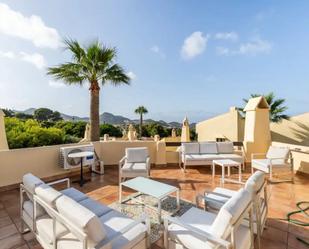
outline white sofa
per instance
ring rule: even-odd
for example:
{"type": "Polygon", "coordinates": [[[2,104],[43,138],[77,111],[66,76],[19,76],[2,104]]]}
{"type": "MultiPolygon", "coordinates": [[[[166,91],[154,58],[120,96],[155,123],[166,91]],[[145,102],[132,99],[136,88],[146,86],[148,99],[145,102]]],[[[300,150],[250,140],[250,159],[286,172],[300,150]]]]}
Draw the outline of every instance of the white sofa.
{"type": "Polygon", "coordinates": [[[134,220],[117,211],[110,208],[88,197],[81,192],[73,188],[68,188],[62,191],[58,191],[50,185],[46,184],[38,178],[30,174],[23,176],[23,182],[20,187],[21,191],[21,219],[34,233],[41,246],[45,249],[105,249],[109,248],[126,249],[144,249],[149,247],[149,242],[148,238],[149,230],[149,221],[143,214],[140,219],[134,220]]]}
{"type": "Polygon", "coordinates": [[[239,154],[235,153],[233,142],[193,142],[191,143],[183,143],[179,151],[179,167],[183,162],[183,169],[186,170],[186,166],[193,165],[212,165],[213,160],[230,159],[241,163],[244,168],[244,153],[242,152],[239,154]]]}

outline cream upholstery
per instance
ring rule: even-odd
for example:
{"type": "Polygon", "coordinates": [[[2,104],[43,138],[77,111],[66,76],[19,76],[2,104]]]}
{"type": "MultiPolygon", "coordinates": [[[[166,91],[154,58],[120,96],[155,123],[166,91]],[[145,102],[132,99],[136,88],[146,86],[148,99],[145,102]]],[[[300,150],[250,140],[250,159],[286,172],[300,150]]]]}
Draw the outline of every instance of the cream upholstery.
{"type": "Polygon", "coordinates": [[[164,242],[169,249],[174,248],[206,249],[221,248],[214,240],[207,240],[207,236],[203,237],[201,234],[197,234],[196,231],[207,233],[217,239],[217,240],[222,239],[226,241],[235,241],[234,249],[247,249],[252,248],[253,241],[249,227],[240,224],[245,214],[249,211],[251,199],[249,194],[246,190],[241,189],[231,198],[224,204],[218,214],[216,214],[198,209],[193,207],[181,216],[177,218],[177,223],[173,222],[172,218],[169,226],[168,217],[165,221],[165,232],[166,234],[165,239],[169,240],[164,242]],[[191,230],[185,227],[187,225],[195,229],[196,230],[191,230]],[[231,232],[234,227],[235,233],[231,232]]]}
{"type": "Polygon", "coordinates": [[[92,212],[97,216],[99,217],[111,211],[112,209],[107,206],[101,204],[101,203],[90,198],[87,198],[79,202],[79,204],[88,209],[92,212]]]}
{"type": "Polygon", "coordinates": [[[23,182],[25,189],[31,194],[27,193],[27,194],[30,199],[31,199],[36,187],[44,183],[42,180],[32,174],[29,173],[23,176],[23,182]]]}
{"type": "Polygon", "coordinates": [[[179,167],[183,163],[185,171],[187,165],[212,165],[213,160],[228,159],[233,160],[240,163],[244,166],[244,156],[239,154],[234,153],[234,148],[232,142],[198,142],[200,143],[194,142],[196,143],[183,143],[180,150],[178,150],[179,154],[179,167]]]}
{"type": "Polygon", "coordinates": [[[254,172],[254,170],[259,170],[270,174],[270,179],[272,182],[273,178],[273,174],[276,169],[276,171],[287,170],[291,172],[291,180],[287,180],[293,182],[294,180],[293,158],[290,156],[290,152],[289,148],[285,147],[280,147],[270,146],[267,153],[266,154],[266,158],[256,158],[256,156],[261,154],[252,154],[251,165],[252,163],[252,172],[254,172]]]}
{"type": "Polygon", "coordinates": [[[36,194],[49,205],[55,208],[56,204],[55,203],[57,199],[61,196],[63,195],[58,191],[46,184],[42,184],[36,188],[35,191],[36,194]]]}
{"type": "Polygon", "coordinates": [[[66,189],[61,191],[59,191],[63,194],[78,202],[79,202],[87,198],[87,196],[83,193],[74,188],[68,188],[66,189]]]}
{"type": "Polygon", "coordinates": [[[102,225],[98,217],[92,212],[88,209],[76,202],[72,199],[66,196],[62,196],[56,200],[56,206],[60,214],[67,218],[71,222],[84,231],[89,237],[90,241],[96,244],[105,238],[106,234],[105,230],[102,225]]]}
{"type": "Polygon", "coordinates": [[[145,177],[149,177],[150,173],[150,159],[148,153],[148,149],[145,147],[140,147],[136,148],[126,148],[126,153],[125,157],[120,160],[119,165],[119,182],[121,182],[123,178],[129,178],[141,176],[145,177]]]}

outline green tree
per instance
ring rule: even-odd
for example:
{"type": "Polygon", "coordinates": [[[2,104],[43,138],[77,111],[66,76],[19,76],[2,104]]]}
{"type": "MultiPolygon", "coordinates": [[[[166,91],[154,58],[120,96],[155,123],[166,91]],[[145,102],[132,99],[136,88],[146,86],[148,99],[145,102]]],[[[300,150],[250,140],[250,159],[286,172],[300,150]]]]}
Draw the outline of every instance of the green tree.
{"type": "Polygon", "coordinates": [[[9,109],[2,109],[2,110],[4,113],[6,117],[13,117],[15,114],[13,110],[9,109]]]}
{"type": "Polygon", "coordinates": [[[142,106],[139,106],[139,107],[135,109],[135,113],[140,115],[139,133],[140,138],[142,137],[142,133],[143,121],[143,115],[148,113],[148,109],[147,111],[146,107],[142,106]]]}
{"type": "Polygon", "coordinates": [[[46,121],[50,120],[51,116],[52,118],[53,112],[51,109],[45,108],[39,108],[34,111],[34,116],[33,114],[34,119],[38,120],[39,121],[46,121]]]}
{"type": "Polygon", "coordinates": [[[101,124],[100,127],[100,136],[104,136],[102,135],[107,134],[110,136],[115,137],[122,137],[122,130],[119,128],[110,124],[101,124]]]}
{"type": "MultiPolygon", "coordinates": [[[[288,107],[284,105],[286,101],[286,100],[282,98],[276,99],[276,98],[273,92],[271,92],[269,93],[264,95],[260,94],[251,94],[250,97],[252,98],[262,96],[264,96],[267,102],[270,107],[270,121],[273,122],[277,123],[282,121],[284,119],[289,119],[289,116],[286,114],[285,113],[288,108],[288,107]]],[[[249,100],[248,99],[244,99],[242,100],[246,103],[248,103],[249,100]]],[[[243,107],[239,110],[243,111],[243,107]]]]}
{"type": "Polygon", "coordinates": [[[114,62],[116,55],[116,48],[108,48],[104,46],[98,41],[94,42],[87,46],[82,46],[75,40],[68,39],[64,41],[67,49],[73,54],[72,62],[65,63],[48,69],[48,74],[53,76],[58,80],[62,80],[69,85],[74,84],[84,85],[88,81],[90,94],[90,119],[91,133],[90,135],[91,141],[97,141],[100,139],[99,118],[99,105],[100,83],[103,87],[108,82],[109,82],[116,86],[122,84],[130,84],[130,79],[121,66],[114,62]]]}
{"type": "Polygon", "coordinates": [[[15,115],[14,116],[19,119],[25,120],[29,119],[33,119],[33,115],[24,113],[19,112],[21,113],[15,113],[15,115]]]}

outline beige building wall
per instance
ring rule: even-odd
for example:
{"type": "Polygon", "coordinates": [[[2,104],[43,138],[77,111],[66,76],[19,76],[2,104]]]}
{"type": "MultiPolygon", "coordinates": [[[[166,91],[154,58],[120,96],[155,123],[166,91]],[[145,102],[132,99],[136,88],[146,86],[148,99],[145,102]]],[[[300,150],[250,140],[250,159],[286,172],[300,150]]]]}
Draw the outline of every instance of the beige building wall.
{"type": "Polygon", "coordinates": [[[270,125],[271,131],[272,141],[273,141],[292,144],[297,145],[309,146],[309,112],[303,114],[295,116],[290,118],[290,120],[282,120],[282,122],[278,123],[271,123],[271,127],[270,125]]]}
{"type": "Polygon", "coordinates": [[[224,138],[231,141],[243,141],[244,135],[244,124],[245,122],[239,112],[235,107],[231,107],[229,112],[215,117],[198,123],[196,125],[196,131],[198,135],[198,141],[216,141],[216,138],[224,138]]]}

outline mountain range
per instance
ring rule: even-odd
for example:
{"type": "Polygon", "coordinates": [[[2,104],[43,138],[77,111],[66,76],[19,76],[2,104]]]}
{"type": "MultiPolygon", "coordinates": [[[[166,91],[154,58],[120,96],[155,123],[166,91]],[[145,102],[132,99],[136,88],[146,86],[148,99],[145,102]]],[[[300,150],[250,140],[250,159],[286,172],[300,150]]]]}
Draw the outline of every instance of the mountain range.
{"type": "MultiPolygon", "coordinates": [[[[115,115],[111,113],[107,112],[105,112],[100,115],[100,123],[106,123],[116,125],[122,125],[132,123],[137,124],[139,123],[139,119],[130,119],[126,117],[119,115],[115,115]]],[[[176,122],[166,122],[162,120],[157,121],[152,119],[144,119],[144,123],[146,124],[155,122],[160,124],[165,127],[174,128],[180,128],[182,127],[182,123],[176,122]]],[[[61,112],[61,116],[64,120],[71,121],[89,121],[89,117],[82,117],[70,115],[62,113],[61,112]]],[[[33,115],[36,109],[37,108],[28,108],[28,109],[21,111],[14,111],[16,112],[23,113],[31,115],[33,115]]],[[[195,126],[195,123],[194,123],[189,126],[195,126]]]]}

